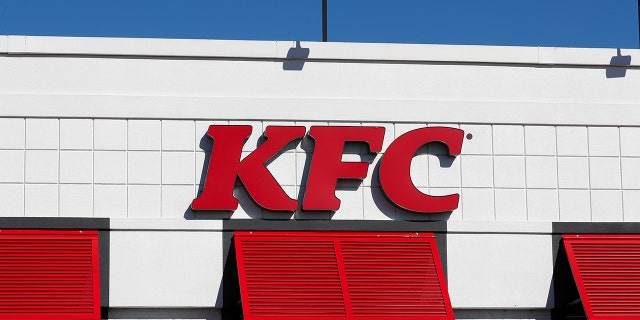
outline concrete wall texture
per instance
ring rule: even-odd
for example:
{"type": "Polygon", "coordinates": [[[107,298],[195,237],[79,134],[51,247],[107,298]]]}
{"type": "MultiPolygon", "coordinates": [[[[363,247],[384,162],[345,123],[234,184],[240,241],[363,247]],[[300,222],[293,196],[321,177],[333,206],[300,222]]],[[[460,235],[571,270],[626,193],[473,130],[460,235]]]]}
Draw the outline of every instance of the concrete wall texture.
{"type": "MultiPolygon", "coordinates": [[[[110,317],[114,319],[214,319],[221,318],[223,265],[222,219],[294,219],[447,221],[447,271],[449,291],[458,319],[548,319],[553,305],[553,258],[551,222],[640,222],[640,111],[640,50],[622,50],[620,54],[631,57],[628,65],[615,65],[616,49],[588,49],[333,43],[301,43],[298,50],[294,42],[69,38],[2,36],[0,46],[0,217],[111,217],[110,317]],[[265,211],[256,206],[240,186],[235,190],[241,206],[235,212],[203,215],[188,209],[204,183],[206,155],[212,144],[205,131],[212,124],[251,125],[254,133],[244,146],[245,156],[255,148],[268,125],[325,125],[380,126],[386,128],[383,153],[371,156],[361,144],[348,144],[344,161],[370,161],[369,175],[362,183],[340,182],[336,195],[343,202],[335,214],[296,212],[290,215],[265,211]],[[420,190],[434,195],[460,193],[460,207],[451,213],[417,214],[398,209],[384,197],[373,172],[389,142],[407,131],[427,126],[449,126],[466,131],[461,155],[451,159],[442,147],[430,145],[420,150],[411,163],[411,179],[420,190]]],[[[303,180],[309,166],[313,144],[307,136],[298,144],[281,152],[267,167],[293,199],[305,191],[303,180]]]]}

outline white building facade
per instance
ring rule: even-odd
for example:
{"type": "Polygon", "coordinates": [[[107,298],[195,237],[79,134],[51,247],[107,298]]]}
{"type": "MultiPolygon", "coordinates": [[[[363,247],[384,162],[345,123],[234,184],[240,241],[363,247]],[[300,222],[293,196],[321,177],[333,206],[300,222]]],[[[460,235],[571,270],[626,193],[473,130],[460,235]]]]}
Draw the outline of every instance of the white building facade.
{"type": "MultiPolygon", "coordinates": [[[[569,306],[562,287],[575,284],[571,272],[558,267],[566,262],[561,235],[581,233],[640,234],[640,50],[337,43],[1,36],[0,43],[0,230],[99,230],[100,316],[111,319],[233,319],[239,317],[239,289],[232,234],[238,230],[381,232],[429,232],[435,235],[451,305],[456,319],[560,319],[579,307],[569,306]],[[342,161],[369,163],[365,178],[338,182],[335,194],[341,202],[338,210],[282,212],[262,209],[239,182],[234,193],[240,203],[236,210],[193,211],[189,205],[203,192],[213,140],[206,133],[211,125],[249,125],[253,130],[242,151],[246,157],[266,140],[262,135],[268,126],[304,126],[307,133],[312,126],[383,127],[385,132],[381,152],[370,153],[365,144],[347,143],[342,161]],[[422,193],[434,195],[460,194],[458,206],[452,212],[418,213],[404,210],[383,194],[376,169],[392,141],[414,129],[445,126],[465,131],[460,154],[452,158],[441,145],[429,144],[417,151],[410,165],[411,181],[422,193]]],[[[303,200],[315,142],[307,135],[272,157],[266,166],[290,198],[303,200]]]]}

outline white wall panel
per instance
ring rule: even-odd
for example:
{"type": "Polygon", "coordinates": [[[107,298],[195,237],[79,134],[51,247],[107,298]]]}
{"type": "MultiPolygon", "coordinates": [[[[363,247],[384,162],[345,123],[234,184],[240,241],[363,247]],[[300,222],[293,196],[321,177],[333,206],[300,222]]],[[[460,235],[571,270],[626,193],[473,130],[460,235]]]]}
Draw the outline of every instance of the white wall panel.
{"type": "Polygon", "coordinates": [[[131,218],[159,218],[162,216],[161,211],[161,189],[160,185],[129,185],[128,188],[127,201],[128,212],[127,216],[131,218]]]}
{"type": "MultiPolygon", "coordinates": [[[[127,155],[128,157],[128,175],[127,182],[135,184],[160,184],[162,171],[161,168],[161,152],[151,151],[129,151],[127,155]]],[[[174,170],[180,170],[177,168],[171,168],[174,170]]]]}
{"type": "Polygon", "coordinates": [[[58,184],[28,184],[24,186],[25,207],[25,211],[24,215],[28,217],[54,217],[58,216],[58,184]]]}
{"type": "Polygon", "coordinates": [[[623,193],[624,218],[624,221],[629,221],[640,222],[640,190],[624,190],[623,193]]]}
{"type": "MultiPolygon", "coordinates": [[[[169,184],[192,185],[196,182],[196,178],[194,175],[196,171],[195,164],[195,152],[186,152],[178,151],[176,152],[163,152],[161,159],[161,178],[163,184],[169,184]]],[[[292,173],[292,170],[288,171],[292,173]]],[[[288,168],[294,167],[292,166],[288,168]]]]}
{"type": "Polygon", "coordinates": [[[3,205],[0,208],[0,216],[5,217],[21,217],[25,215],[25,207],[24,209],[25,201],[24,192],[25,186],[22,184],[0,184],[0,201],[3,205]]]}
{"type": "Polygon", "coordinates": [[[462,208],[463,210],[463,219],[466,221],[491,221],[495,220],[494,205],[494,193],[492,188],[463,188],[461,196],[464,200],[462,208]]]}
{"type": "Polygon", "coordinates": [[[616,157],[592,157],[590,160],[590,187],[596,189],[620,189],[621,185],[621,177],[620,158],[616,157]]]}
{"type": "Polygon", "coordinates": [[[119,184],[123,184],[127,182],[127,151],[94,151],[94,183],[119,184]]]}
{"type": "Polygon", "coordinates": [[[522,189],[495,189],[495,217],[496,221],[526,221],[527,219],[526,190],[522,189]]]}
{"type": "MultiPolygon", "coordinates": [[[[26,119],[26,142],[25,147],[28,149],[40,149],[57,150],[59,147],[59,123],[58,119],[26,119]]],[[[18,136],[18,140],[23,139],[18,136]]]]}
{"type": "Polygon", "coordinates": [[[591,212],[591,196],[589,190],[559,190],[560,221],[569,222],[586,222],[591,221],[592,217],[591,212]]]}
{"type": "Polygon", "coordinates": [[[93,206],[94,202],[93,191],[93,186],[90,184],[61,184],[59,187],[59,216],[64,217],[89,217],[93,216],[93,206]]]}
{"type": "MultiPolygon", "coordinates": [[[[640,158],[621,158],[622,176],[622,187],[625,189],[640,189],[640,158]]],[[[640,138],[636,143],[640,144],[640,138]]]]}
{"type": "Polygon", "coordinates": [[[493,146],[492,141],[493,129],[491,125],[461,125],[460,128],[462,130],[467,134],[466,140],[464,141],[462,150],[462,154],[493,154],[493,146]],[[468,136],[469,132],[472,132],[472,136],[468,136]]]}
{"type": "Polygon", "coordinates": [[[60,174],[59,181],[61,183],[92,183],[93,179],[93,153],[90,151],[60,151],[59,155],[60,159],[59,174],[60,174]]]}
{"type": "Polygon", "coordinates": [[[527,203],[528,221],[559,221],[559,209],[558,190],[554,189],[527,189],[527,203]]]}
{"type": "Polygon", "coordinates": [[[525,153],[528,155],[556,155],[556,136],[555,127],[551,126],[525,126],[525,153]]]}
{"type": "Polygon", "coordinates": [[[618,190],[591,190],[591,199],[592,221],[599,222],[608,222],[623,221],[624,213],[623,214],[622,192],[618,190]]]}
{"type": "Polygon", "coordinates": [[[25,151],[19,150],[0,150],[0,163],[3,165],[0,165],[0,182],[5,183],[21,183],[24,181],[25,169],[25,151]]]}
{"type": "Polygon", "coordinates": [[[619,129],[615,127],[588,127],[589,151],[589,156],[616,156],[620,155],[619,129]]]}
{"type": "Polygon", "coordinates": [[[163,219],[164,218],[185,218],[185,213],[190,207],[193,198],[195,198],[195,190],[193,186],[189,185],[163,185],[161,190],[162,194],[161,199],[162,204],[161,209],[163,219]]]}
{"type": "Polygon", "coordinates": [[[60,159],[59,151],[55,150],[27,150],[25,157],[25,182],[32,183],[57,183],[59,179],[59,157],[60,159]]]}
{"type": "Polygon", "coordinates": [[[194,121],[186,121],[162,120],[162,150],[185,151],[194,151],[194,141],[193,136],[195,128],[195,124],[194,121]]]}
{"type": "Polygon", "coordinates": [[[526,186],[529,188],[557,188],[557,182],[558,178],[557,169],[557,161],[555,157],[541,156],[528,156],[526,159],[526,186]]]}
{"type": "Polygon", "coordinates": [[[494,183],[493,166],[493,158],[488,155],[485,156],[468,155],[464,156],[461,156],[462,184],[463,187],[493,187],[494,183]]]}
{"type": "Polygon", "coordinates": [[[551,285],[551,277],[553,272],[552,249],[552,240],[550,235],[521,234],[457,234],[450,231],[447,235],[447,252],[448,286],[453,307],[469,309],[478,308],[545,308],[553,306],[553,301],[551,285]]]}
{"type": "Polygon", "coordinates": [[[97,217],[114,218],[127,217],[128,198],[126,185],[94,185],[94,216],[97,217]]]}
{"type": "Polygon", "coordinates": [[[622,156],[640,156],[640,143],[637,142],[640,141],[640,128],[634,127],[621,127],[620,130],[620,138],[621,150],[622,156]]]}
{"type": "Polygon", "coordinates": [[[110,242],[110,280],[109,297],[110,307],[183,307],[220,307],[222,300],[218,295],[222,277],[222,232],[184,231],[165,232],[159,231],[111,231],[110,242]]]}
{"type": "Polygon", "coordinates": [[[160,150],[162,137],[161,134],[161,120],[128,120],[128,150],[160,150]]]}
{"type": "Polygon", "coordinates": [[[127,123],[125,120],[103,119],[96,119],[94,122],[94,150],[127,150],[127,123]]]}
{"type": "Polygon", "coordinates": [[[511,125],[507,126],[503,125],[493,125],[493,151],[495,154],[506,155],[524,155],[524,130],[522,126],[511,125]]]}
{"type": "Polygon", "coordinates": [[[75,150],[92,150],[93,146],[93,119],[60,119],[60,149],[75,150]]]}
{"type": "Polygon", "coordinates": [[[525,174],[525,156],[495,156],[493,159],[494,168],[493,172],[495,181],[494,181],[495,188],[524,188],[526,183],[525,174]]]}
{"type": "MultiPolygon", "coordinates": [[[[430,155],[428,157],[428,161],[429,169],[427,173],[429,187],[460,187],[463,181],[461,177],[461,157],[453,157],[443,154],[430,155]]],[[[468,167],[468,162],[463,164],[468,167]]],[[[414,164],[412,162],[412,169],[414,164]]]]}
{"type": "Polygon", "coordinates": [[[0,136],[4,138],[0,140],[0,149],[23,149],[25,146],[25,120],[21,118],[2,118],[0,121],[0,136]]]}
{"type": "Polygon", "coordinates": [[[587,127],[578,127],[566,126],[566,127],[557,127],[557,147],[559,156],[587,156],[589,153],[589,144],[587,131],[587,127]]]}
{"type": "Polygon", "coordinates": [[[585,157],[560,157],[557,159],[558,163],[558,182],[559,188],[588,189],[590,184],[589,173],[589,158],[585,157]]]}

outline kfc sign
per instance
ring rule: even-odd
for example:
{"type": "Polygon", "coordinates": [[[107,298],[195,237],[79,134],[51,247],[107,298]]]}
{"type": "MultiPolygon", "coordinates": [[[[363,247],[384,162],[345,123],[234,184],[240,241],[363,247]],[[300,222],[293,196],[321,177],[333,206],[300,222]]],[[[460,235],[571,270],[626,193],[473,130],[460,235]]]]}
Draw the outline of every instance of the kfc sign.
{"type": "MultiPolygon", "coordinates": [[[[294,211],[298,209],[298,200],[289,197],[267,168],[266,163],[291,142],[301,139],[306,134],[306,128],[301,126],[268,126],[264,134],[266,140],[252,152],[241,160],[242,147],[252,133],[252,127],[247,125],[232,126],[224,125],[211,125],[208,130],[208,134],[213,140],[213,144],[203,192],[198,198],[194,199],[191,206],[193,210],[219,210],[232,211],[238,208],[238,200],[232,195],[236,181],[239,178],[247,192],[256,203],[264,209],[278,211],[294,211]]],[[[366,177],[369,164],[365,162],[343,162],[342,158],[345,142],[363,142],[367,144],[371,153],[381,152],[384,136],[385,127],[312,126],[308,134],[315,142],[304,198],[301,210],[321,210],[336,211],[340,206],[340,201],[335,195],[336,186],[339,179],[356,179],[361,180],[366,177]]],[[[388,199],[396,205],[407,210],[422,213],[452,211],[458,207],[459,195],[432,196],[419,191],[412,182],[410,175],[410,167],[413,156],[421,146],[433,142],[442,143],[447,147],[451,156],[460,155],[464,131],[458,129],[445,127],[431,127],[413,130],[400,136],[391,143],[381,160],[379,170],[379,178],[382,190],[388,199]]]]}

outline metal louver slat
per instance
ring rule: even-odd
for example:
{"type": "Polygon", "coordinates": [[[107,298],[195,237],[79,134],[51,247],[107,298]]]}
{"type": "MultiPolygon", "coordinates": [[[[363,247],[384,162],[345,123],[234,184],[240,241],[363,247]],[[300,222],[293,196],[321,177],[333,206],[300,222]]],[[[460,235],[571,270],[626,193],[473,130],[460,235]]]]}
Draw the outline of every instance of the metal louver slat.
{"type": "Polygon", "coordinates": [[[95,320],[100,319],[98,231],[44,230],[0,230],[0,320],[95,320]]]}
{"type": "Polygon", "coordinates": [[[588,318],[592,320],[640,319],[640,235],[613,235],[601,234],[599,235],[563,235],[564,243],[575,280],[588,318]]]}
{"type": "Polygon", "coordinates": [[[249,320],[326,319],[454,319],[434,236],[430,233],[420,233],[328,232],[264,232],[236,231],[235,236],[236,250],[243,305],[244,317],[249,320]]]}

